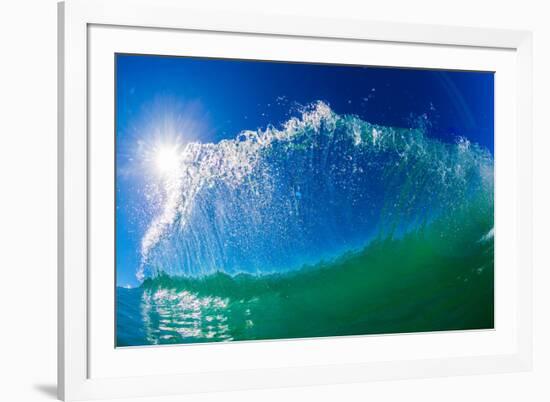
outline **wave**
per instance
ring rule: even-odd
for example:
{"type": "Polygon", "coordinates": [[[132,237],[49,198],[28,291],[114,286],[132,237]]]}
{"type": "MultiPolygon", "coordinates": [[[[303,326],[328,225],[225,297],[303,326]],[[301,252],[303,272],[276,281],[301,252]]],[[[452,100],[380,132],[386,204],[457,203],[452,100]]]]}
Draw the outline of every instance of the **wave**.
{"type": "Polygon", "coordinates": [[[231,275],[242,273],[260,275],[287,272],[335,258],[346,252],[360,250],[373,241],[403,237],[445,217],[445,227],[440,228],[442,235],[448,236],[463,225],[458,212],[467,208],[474,214],[493,217],[493,159],[489,152],[463,138],[451,145],[429,137],[424,129],[387,127],[371,124],[351,115],[338,115],[326,103],[318,102],[304,109],[300,118],[291,118],[281,128],[269,127],[264,130],[242,132],[234,139],[211,143],[187,143],[178,154],[177,168],[162,183],[163,200],[157,214],[151,222],[141,241],[141,263],[136,276],[141,280],[167,275],[174,277],[203,277],[219,272],[231,275]]]}

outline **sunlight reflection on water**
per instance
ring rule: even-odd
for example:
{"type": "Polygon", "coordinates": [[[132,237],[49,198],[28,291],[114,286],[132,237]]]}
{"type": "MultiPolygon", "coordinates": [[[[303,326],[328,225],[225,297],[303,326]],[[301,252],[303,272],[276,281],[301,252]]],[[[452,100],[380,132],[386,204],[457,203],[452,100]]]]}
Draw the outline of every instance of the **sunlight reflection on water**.
{"type": "Polygon", "coordinates": [[[151,344],[168,343],[194,342],[207,340],[214,341],[229,341],[233,339],[230,333],[227,316],[230,310],[228,310],[229,300],[218,297],[207,296],[203,297],[188,291],[179,291],[166,289],[150,290],[143,292],[141,300],[141,313],[144,324],[147,339],[151,344]]]}

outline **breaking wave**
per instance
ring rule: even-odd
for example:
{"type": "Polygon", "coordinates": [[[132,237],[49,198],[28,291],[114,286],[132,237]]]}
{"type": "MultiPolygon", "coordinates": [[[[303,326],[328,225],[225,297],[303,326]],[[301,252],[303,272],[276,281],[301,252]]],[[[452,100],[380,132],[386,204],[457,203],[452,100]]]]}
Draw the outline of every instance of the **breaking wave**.
{"type": "Polygon", "coordinates": [[[453,145],[429,137],[422,128],[395,128],[371,124],[351,115],[338,115],[326,103],[318,102],[305,109],[300,118],[291,118],[281,128],[269,127],[263,130],[242,132],[234,139],[211,143],[190,142],[179,152],[177,168],[162,182],[163,201],[158,213],[151,221],[141,241],[141,261],[137,274],[140,280],[166,275],[174,277],[203,277],[220,272],[230,275],[241,273],[260,275],[287,272],[336,258],[344,253],[361,250],[375,240],[398,239],[443,217],[449,217],[441,235],[451,235],[462,224],[452,219],[456,212],[468,208],[486,216],[493,216],[493,158],[488,151],[460,137],[453,145]]]}

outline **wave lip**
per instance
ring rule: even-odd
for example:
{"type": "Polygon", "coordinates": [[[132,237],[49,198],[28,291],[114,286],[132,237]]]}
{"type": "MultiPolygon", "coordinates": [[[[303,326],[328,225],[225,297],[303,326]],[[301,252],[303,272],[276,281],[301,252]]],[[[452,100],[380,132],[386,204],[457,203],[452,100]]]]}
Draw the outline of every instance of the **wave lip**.
{"type": "Polygon", "coordinates": [[[417,229],[444,215],[451,216],[458,210],[474,203],[483,213],[493,211],[493,161],[490,153],[465,139],[458,139],[455,144],[447,144],[428,137],[422,129],[406,129],[373,125],[354,116],[336,114],[324,103],[318,102],[305,110],[300,118],[292,118],[279,129],[272,127],[263,130],[242,132],[234,140],[223,140],[216,144],[188,143],[179,155],[180,169],[164,183],[164,202],[143,237],[141,247],[142,261],[137,275],[140,280],[161,275],[199,277],[221,271],[233,275],[238,273],[261,274],[290,271],[334,257],[350,250],[359,250],[375,239],[398,237],[417,229]]]}

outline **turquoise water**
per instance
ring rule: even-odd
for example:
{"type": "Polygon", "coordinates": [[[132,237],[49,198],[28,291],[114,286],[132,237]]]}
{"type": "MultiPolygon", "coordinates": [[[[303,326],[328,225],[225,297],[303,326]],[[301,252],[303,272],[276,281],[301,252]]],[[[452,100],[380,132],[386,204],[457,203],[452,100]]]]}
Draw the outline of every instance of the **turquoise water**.
{"type": "Polygon", "coordinates": [[[284,128],[242,133],[234,140],[224,140],[216,144],[189,143],[182,152],[178,172],[165,182],[159,214],[151,223],[142,240],[142,264],[136,269],[143,285],[134,289],[117,288],[117,346],[248,340],[494,328],[493,161],[489,152],[463,138],[450,145],[426,136],[424,130],[376,126],[352,116],[337,115],[321,102],[305,111],[301,119],[291,119],[284,128]]]}

